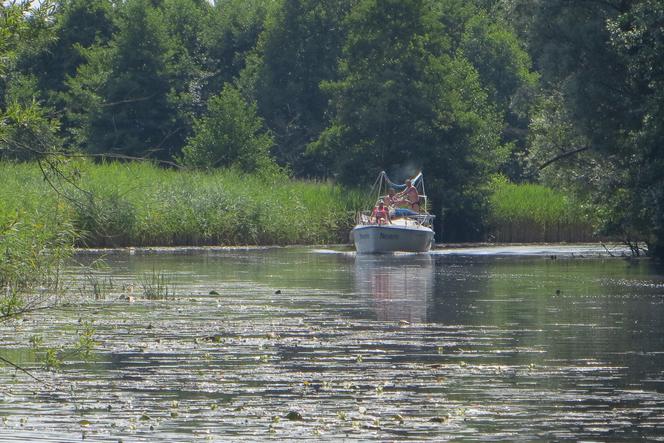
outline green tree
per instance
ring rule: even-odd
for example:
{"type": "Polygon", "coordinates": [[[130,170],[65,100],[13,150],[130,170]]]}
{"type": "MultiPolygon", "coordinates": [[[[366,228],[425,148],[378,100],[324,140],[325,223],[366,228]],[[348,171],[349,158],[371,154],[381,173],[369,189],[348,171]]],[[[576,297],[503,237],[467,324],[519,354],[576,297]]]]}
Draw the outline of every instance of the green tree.
{"type": "Polygon", "coordinates": [[[631,2],[617,0],[576,2],[553,1],[538,3],[529,40],[530,49],[542,75],[546,96],[538,110],[534,123],[533,153],[537,162],[546,165],[544,177],[585,196],[592,205],[603,233],[620,236],[630,243],[641,239],[648,242],[650,251],[656,255],[663,255],[662,176],[662,97],[661,24],[664,11],[660,2],[642,0],[631,2]]]}
{"type": "Polygon", "coordinates": [[[611,35],[611,46],[619,55],[626,67],[625,88],[633,98],[630,102],[633,106],[624,121],[628,124],[625,139],[627,157],[622,162],[629,173],[624,187],[629,191],[628,205],[621,207],[619,213],[636,225],[646,237],[651,255],[664,258],[664,60],[662,56],[664,52],[664,4],[658,1],[641,0],[630,3],[630,9],[609,22],[607,26],[611,35]],[[634,124],[630,124],[634,114],[639,118],[634,124]]]}
{"type": "MultiPolygon", "coordinates": [[[[63,92],[67,89],[65,81],[68,76],[74,76],[78,67],[85,62],[85,58],[81,52],[80,48],[88,48],[95,44],[105,44],[111,39],[115,30],[111,0],[63,0],[60,4],[54,17],[53,38],[46,41],[42,47],[35,47],[33,42],[33,52],[21,60],[24,69],[39,78],[39,87],[47,96],[63,92]]],[[[52,101],[58,100],[52,97],[52,101]]]]}
{"type": "Polygon", "coordinates": [[[52,29],[54,6],[51,1],[42,1],[37,6],[28,1],[3,3],[0,7],[0,159],[23,159],[40,158],[59,150],[61,144],[57,134],[59,123],[48,107],[44,106],[42,97],[38,90],[35,77],[21,72],[19,66],[20,59],[31,51],[31,44],[38,45],[51,39],[53,34],[52,29]]]}
{"type": "Polygon", "coordinates": [[[248,59],[252,57],[260,35],[264,28],[266,17],[279,2],[266,2],[262,0],[220,0],[215,2],[213,9],[204,22],[204,42],[208,59],[207,65],[210,74],[204,94],[205,98],[219,93],[225,84],[233,81],[239,77],[242,70],[246,67],[248,59]]]}
{"type": "Polygon", "coordinates": [[[183,150],[182,163],[188,166],[204,169],[209,169],[223,167],[236,167],[243,171],[251,172],[269,168],[272,162],[269,156],[269,151],[273,143],[272,137],[265,131],[262,120],[257,116],[255,103],[247,103],[238,89],[230,85],[226,85],[220,94],[210,99],[208,103],[208,112],[200,119],[195,122],[194,133],[183,150]]]}
{"type": "Polygon", "coordinates": [[[328,96],[320,89],[320,83],[337,79],[338,61],[345,36],[342,23],[353,2],[349,0],[324,1],[320,0],[284,0],[276,10],[269,16],[257,47],[257,55],[249,69],[245,70],[244,75],[253,75],[253,90],[262,116],[275,136],[276,144],[272,152],[280,164],[289,166],[296,176],[319,176],[325,174],[326,166],[317,156],[307,155],[306,146],[318,138],[327,125],[328,96]]]}
{"type": "Polygon", "coordinates": [[[88,63],[80,67],[77,75],[70,83],[71,95],[69,101],[73,110],[74,118],[81,126],[78,140],[87,151],[95,153],[111,153],[144,156],[148,155],[162,159],[170,159],[172,155],[178,152],[182,142],[178,135],[180,128],[177,124],[177,110],[170,93],[168,61],[173,54],[173,45],[166,31],[166,26],[162,12],[154,8],[149,0],[130,0],[122,5],[117,33],[108,47],[92,47],[87,51],[88,63]]]}
{"type": "Polygon", "coordinates": [[[86,61],[84,51],[94,45],[105,44],[112,38],[114,30],[112,4],[110,0],[66,0],[61,2],[53,17],[53,38],[43,41],[41,45],[33,44],[31,50],[23,53],[19,63],[20,69],[38,80],[37,89],[45,104],[51,108],[59,117],[61,125],[60,135],[67,136],[75,132],[74,123],[68,120],[67,79],[76,75],[78,67],[86,61]]]}
{"type": "Polygon", "coordinates": [[[468,59],[478,72],[482,86],[488,94],[489,100],[503,117],[502,142],[511,146],[511,155],[505,163],[498,165],[500,172],[507,174],[513,180],[523,180],[530,175],[525,163],[528,128],[532,106],[538,85],[538,76],[532,69],[530,57],[512,28],[504,21],[498,19],[487,11],[470,2],[459,0],[446,0],[438,2],[441,20],[450,35],[459,54],[468,59]]]}
{"type": "Polygon", "coordinates": [[[341,80],[326,84],[326,89],[332,94],[335,111],[333,122],[311,148],[321,151],[335,162],[341,180],[347,183],[369,182],[380,170],[397,171],[422,169],[428,179],[427,189],[433,198],[438,215],[442,215],[445,208],[445,233],[448,238],[464,239],[477,238],[480,234],[482,213],[485,203],[483,189],[490,167],[499,162],[504,154],[500,148],[500,120],[481,85],[478,73],[468,60],[452,50],[451,41],[438,17],[424,0],[386,1],[364,0],[354,8],[347,21],[348,33],[340,65],[341,80]]]}
{"type": "Polygon", "coordinates": [[[167,40],[169,46],[165,74],[170,87],[168,95],[168,102],[175,110],[171,127],[172,133],[170,146],[173,154],[178,155],[187,138],[191,135],[194,116],[202,114],[205,110],[207,98],[205,90],[211,75],[207,62],[209,56],[205,41],[205,30],[203,25],[212,10],[212,6],[205,0],[163,0],[160,9],[163,13],[164,20],[169,38],[167,40]]]}

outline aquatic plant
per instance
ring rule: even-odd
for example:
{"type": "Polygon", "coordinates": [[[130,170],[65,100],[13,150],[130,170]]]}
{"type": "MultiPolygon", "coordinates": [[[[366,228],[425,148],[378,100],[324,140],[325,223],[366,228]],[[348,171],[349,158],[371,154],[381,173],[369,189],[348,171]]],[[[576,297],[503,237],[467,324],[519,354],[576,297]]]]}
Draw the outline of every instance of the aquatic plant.
{"type": "MultiPolygon", "coordinates": [[[[0,175],[14,177],[7,181],[7,194],[23,196],[26,200],[25,213],[19,219],[27,218],[42,205],[52,205],[57,201],[67,213],[62,218],[80,231],[77,242],[80,246],[94,246],[255,245],[319,244],[345,241],[352,222],[352,214],[361,200],[360,193],[325,182],[291,180],[280,174],[245,174],[232,169],[211,172],[167,170],[147,163],[108,163],[96,164],[85,161],[72,161],[67,166],[75,186],[63,182],[63,196],[50,192],[36,164],[0,163],[0,175]]],[[[17,199],[10,205],[3,204],[9,197],[0,195],[0,216],[8,217],[12,208],[16,208],[17,199]]]]}
{"type": "Polygon", "coordinates": [[[173,291],[172,284],[164,272],[160,271],[159,272],[153,269],[151,273],[144,273],[140,281],[144,297],[150,300],[162,300],[174,294],[173,291]]]}
{"type": "Polygon", "coordinates": [[[97,346],[97,342],[94,338],[96,331],[91,322],[87,321],[82,323],[82,329],[78,333],[78,341],[75,348],[77,352],[86,360],[90,358],[91,353],[95,348],[97,346]]]}
{"type": "Polygon", "coordinates": [[[0,321],[16,317],[26,312],[57,302],[55,295],[60,288],[62,267],[72,252],[77,233],[72,221],[73,212],[62,196],[50,191],[38,169],[33,165],[5,163],[0,165],[0,175],[3,181],[4,192],[0,194],[0,321]],[[36,186],[25,186],[29,183],[36,186]],[[34,290],[40,288],[40,293],[34,290]]]}
{"type": "Polygon", "coordinates": [[[502,177],[498,177],[493,180],[489,204],[490,208],[488,223],[489,238],[499,242],[522,242],[545,241],[553,242],[568,241],[589,241],[594,239],[592,222],[588,214],[584,211],[584,207],[565,195],[545,186],[537,184],[514,184],[502,177]]]}

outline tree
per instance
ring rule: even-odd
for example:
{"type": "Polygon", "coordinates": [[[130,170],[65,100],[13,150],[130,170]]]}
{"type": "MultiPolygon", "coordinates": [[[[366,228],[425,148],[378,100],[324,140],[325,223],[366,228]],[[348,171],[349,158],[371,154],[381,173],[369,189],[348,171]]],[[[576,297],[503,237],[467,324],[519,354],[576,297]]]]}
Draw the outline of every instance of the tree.
{"type": "Polygon", "coordinates": [[[205,0],[163,0],[160,7],[168,35],[167,41],[169,46],[165,72],[166,79],[169,83],[168,102],[174,109],[171,126],[171,151],[174,155],[178,155],[187,138],[191,135],[194,117],[204,113],[207,99],[206,89],[211,73],[207,65],[208,55],[208,49],[205,44],[205,30],[203,25],[212,11],[212,6],[205,0]]]}
{"type": "Polygon", "coordinates": [[[70,145],[69,135],[76,130],[73,122],[68,120],[67,79],[76,75],[78,67],[86,62],[85,50],[95,45],[108,44],[116,28],[113,22],[112,5],[110,0],[66,0],[61,2],[53,17],[53,38],[33,43],[31,49],[22,53],[18,69],[37,79],[36,89],[42,98],[45,105],[53,109],[54,113],[59,116],[60,136],[67,138],[70,145]]]}
{"type": "MultiPolygon", "coordinates": [[[[622,209],[621,214],[629,216],[633,225],[640,227],[641,233],[646,235],[650,253],[658,258],[664,258],[664,61],[661,56],[664,52],[664,4],[658,1],[641,0],[630,3],[630,9],[609,22],[607,26],[611,34],[611,46],[619,55],[624,62],[628,76],[624,77],[625,87],[634,98],[630,113],[638,118],[638,123],[627,128],[626,142],[631,158],[623,159],[629,173],[625,184],[629,194],[630,205],[622,209]]],[[[633,121],[625,116],[628,123],[633,121]]]]}
{"type": "Polygon", "coordinates": [[[233,82],[239,77],[242,70],[246,67],[248,59],[255,57],[254,52],[259,36],[264,29],[266,17],[276,6],[279,2],[266,2],[262,0],[219,0],[214,3],[213,10],[204,22],[204,42],[209,60],[207,64],[210,74],[205,91],[205,98],[220,93],[225,83],[233,82]]]}
{"type": "Polygon", "coordinates": [[[532,29],[537,31],[530,35],[530,49],[541,71],[546,95],[553,98],[557,106],[540,106],[535,121],[539,130],[533,146],[536,161],[548,165],[544,178],[555,177],[559,184],[587,197],[604,234],[621,236],[628,243],[645,240],[652,254],[664,256],[664,238],[662,208],[664,202],[662,168],[662,102],[661,87],[664,81],[661,43],[662,35],[661,27],[664,11],[660,2],[642,0],[631,2],[619,1],[590,1],[573,3],[561,0],[538,3],[532,29]]]}
{"type": "Polygon", "coordinates": [[[210,99],[208,103],[208,112],[200,119],[195,122],[194,133],[183,150],[183,157],[181,161],[184,165],[205,169],[224,167],[236,167],[243,171],[252,172],[270,167],[271,163],[269,151],[273,143],[272,138],[264,129],[262,120],[257,116],[255,103],[247,103],[238,89],[230,85],[226,85],[220,94],[210,99]]]}
{"type": "Polygon", "coordinates": [[[26,1],[20,2],[3,3],[0,7],[0,159],[10,158],[24,160],[32,158],[39,158],[59,150],[61,143],[56,134],[60,123],[51,114],[50,109],[44,106],[34,77],[20,72],[18,65],[21,58],[29,49],[31,43],[47,41],[52,37],[52,17],[54,13],[54,7],[51,1],[44,1],[37,5],[26,1]]]}
{"type": "Polygon", "coordinates": [[[161,159],[169,159],[179,151],[182,141],[178,136],[181,129],[177,124],[177,110],[170,95],[168,61],[173,52],[173,46],[166,31],[163,14],[151,6],[150,0],[130,0],[122,5],[121,17],[118,21],[118,31],[110,45],[90,48],[87,52],[88,63],[80,67],[77,76],[71,80],[69,102],[74,111],[72,118],[81,125],[79,141],[88,152],[126,154],[136,156],[151,156],[161,159]]]}
{"type": "Polygon", "coordinates": [[[348,33],[340,64],[341,80],[326,84],[326,90],[332,94],[335,114],[332,123],[312,146],[335,162],[341,180],[351,184],[366,183],[374,178],[380,170],[414,172],[421,168],[429,180],[427,189],[432,196],[439,216],[445,210],[445,234],[459,240],[479,237],[484,200],[483,186],[486,182],[490,166],[500,161],[500,121],[481,85],[478,73],[469,61],[453,51],[449,37],[438,18],[424,0],[386,1],[364,0],[354,8],[347,21],[348,33]]]}
{"type": "Polygon", "coordinates": [[[526,164],[528,126],[531,112],[538,84],[538,76],[532,69],[530,57],[512,28],[504,21],[497,18],[488,11],[464,0],[447,0],[438,2],[440,18],[452,40],[456,51],[462,56],[469,60],[478,73],[483,89],[487,92],[489,100],[503,117],[505,123],[501,133],[502,143],[511,146],[511,153],[506,162],[497,166],[500,171],[515,181],[527,179],[530,174],[526,164]]]}
{"type": "MultiPolygon", "coordinates": [[[[59,94],[67,89],[65,81],[67,77],[75,76],[77,68],[86,61],[80,49],[90,47],[96,44],[106,44],[112,38],[115,28],[113,21],[111,0],[65,0],[60,2],[59,7],[54,15],[53,38],[46,40],[42,46],[32,44],[33,48],[30,54],[24,55],[20,63],[25,71],[36,76],[39,81],[39,87],[45,96],[59,94]]],[[[51,102],[57,102],[57,97],[50,97],[51,102]]]]}
{"type": "Polygon", "coordinates": [[[318,138],[327,124],[328,97],[320,88],[320,82],[337,80],[338,61],[344,37],[343,21],[353,2],[349,0],[324,1],[320,0],[284,0],[276,10],[268,16],[265,28],[260,37],[253,62],[242,74],[246,77],[251,76],[252,89],[262,115],[277,140],[272,153],[280,164],[289,166],[296,176],[320,176],[326,174],[326,166],[315,156],[307,155],[306,146],[318,138]]]}

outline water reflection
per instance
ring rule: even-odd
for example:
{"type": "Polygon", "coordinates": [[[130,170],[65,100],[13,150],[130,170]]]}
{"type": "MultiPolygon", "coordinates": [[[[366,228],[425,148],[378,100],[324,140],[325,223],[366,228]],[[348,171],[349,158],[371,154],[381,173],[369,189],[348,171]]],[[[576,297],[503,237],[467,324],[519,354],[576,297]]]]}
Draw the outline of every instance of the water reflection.
{"type": "Polygon", "coordinates": [[[396,255],[374,256],[358,255],[355,260],[354,274],[356,292],[371,295],[377,319],[381,321],[407,321],[413,323],[427,322],[427,308],[433,292],[434,276],[434,269],[432,258],[428,255],[396,255]]]}
{"type": "Polygon", "coordinates": [[[75,309],[41,310],[17,323],[0,323],[0,356],[32,368],[49,386],[9,367],[0,367],[0,441],[110,441],[345,440],[622,441],[660,440],[664,426],[664,270],[644,261],[573,258],[437,255],[356,256],[343,252],[284,248],[268,250],[210,251],[189,255],[117,255],[102,278],[113,277],[114,283],[105,297],[91,298],[75,309]],[[35,336],[51,349],[72,350],[78,340],[82,322],[94,322],[96,347],[91,361],[65,356],[59,373],[42,372],[30,343],[35,336]],[[142,297],[140,281],[155,272],[165,273],[175,286],[175,295],[159,301],[142,297]],[[120,297],[126,282],[136,285],[135,301],[120,297]],[[304,420],[288,420],[291,410],[300,413],[304,420]]]}

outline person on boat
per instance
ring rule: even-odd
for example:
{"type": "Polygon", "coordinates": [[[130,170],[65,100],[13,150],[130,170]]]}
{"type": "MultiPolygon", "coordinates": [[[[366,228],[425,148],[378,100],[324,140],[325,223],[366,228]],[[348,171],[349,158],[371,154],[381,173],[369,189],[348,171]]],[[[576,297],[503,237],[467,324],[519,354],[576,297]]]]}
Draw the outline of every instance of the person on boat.
{"type": "Polygon", "coordinates": [[[402,199],[398,198],[396,194],[396,192],[393,188],[389,188],[388,193],[384,200],[386,205],[390,208],[395,208],[399,206],[402,202],[402,199]]]}
{"type": "Polygon", "coordinates": [[[373,210],[372,212],[372,216],[376,223],[381,224],[387,223],[391,223],[389,215],[389,210],[385,205],[383,199],[381,199],[373,210]]]}
{"type": "Polygon", "coordinates": [[[403,202],[407,204],[410,209],[416,212],[419,212],[419,193],[416,187],[412,183],[412,179],[407,179],[405,185],[406,183],[406,188],[400,193],[396,195],[401,198],[403,202]]]}

